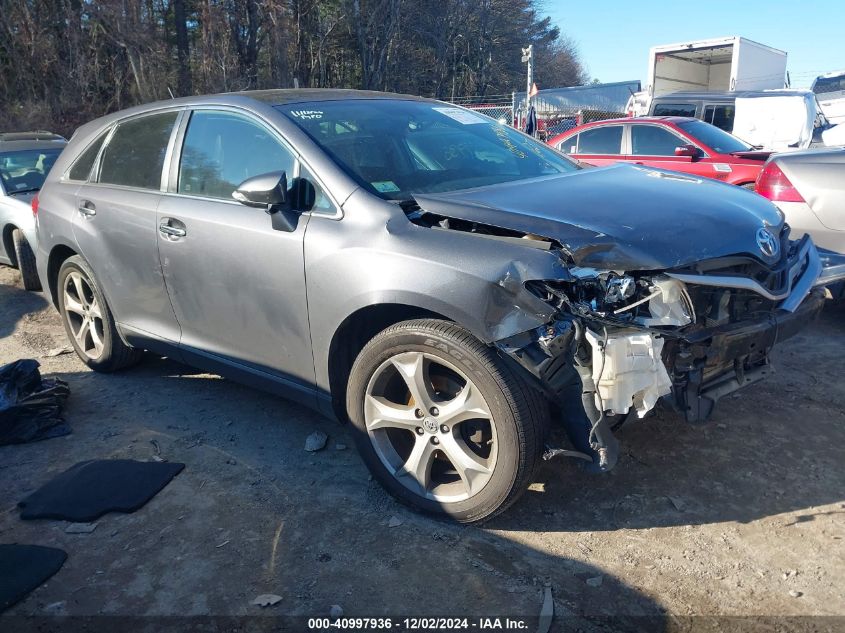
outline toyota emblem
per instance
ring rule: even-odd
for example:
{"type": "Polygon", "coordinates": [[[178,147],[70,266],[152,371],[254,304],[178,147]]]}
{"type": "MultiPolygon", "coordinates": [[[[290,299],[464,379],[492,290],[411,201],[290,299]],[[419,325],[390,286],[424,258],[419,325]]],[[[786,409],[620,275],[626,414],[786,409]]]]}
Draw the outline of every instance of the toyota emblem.
{"type": "Polygon", "coordinates": [[[768,257],[775,257],[778,255],[780,247],[779,243],[777,239],[770,230],[764,227],[759,229],[756,234],[756,240],[761,252],[768,257]]]}

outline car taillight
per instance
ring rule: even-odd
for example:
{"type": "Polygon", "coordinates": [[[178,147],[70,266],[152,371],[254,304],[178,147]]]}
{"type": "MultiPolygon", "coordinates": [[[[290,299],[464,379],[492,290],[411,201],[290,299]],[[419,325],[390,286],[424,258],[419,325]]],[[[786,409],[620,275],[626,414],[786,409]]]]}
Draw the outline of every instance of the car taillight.
{"type": "Polygon", "coordinates": [[[37,192],[36,195],[32,198],[31,203],[31,205],[33,216],[37,216],[39,205],[39,198],[37,192]]]}
{"type": "Polygon", "coordinates": [[[773,161],[768,163],[760,173],[755,184],[755,192],[774,202],[805,202],[802,196],[792,184],[784,173],[776,163],[773,161]]]}

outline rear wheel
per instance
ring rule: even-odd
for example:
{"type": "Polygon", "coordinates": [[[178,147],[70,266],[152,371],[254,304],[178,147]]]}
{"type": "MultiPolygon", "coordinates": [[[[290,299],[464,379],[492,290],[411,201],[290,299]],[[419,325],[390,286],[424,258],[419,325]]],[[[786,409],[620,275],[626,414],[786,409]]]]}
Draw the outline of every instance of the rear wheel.
{"type": "Polygon", "coordinates": [[[417,320],[400,323],[381,332],[365,346],[353,365],[347,392],[347,411],[355,427],[358,448],[374,476],[399,500],[425,512],[448,516],[460,522],[476,522],[499,513],[515,501],[531,481],[541,455],[548,410],[545,401],[490,349],[461,327],[439,320],[417,320]]]}
{"type": "Polygon", "coordinates": [[[41,290],[41,285],[37,272],[35,256],[33,251],[28,241],[21,230],[15,228],[12,234],[13,245],[18,268],[20,272],[24,289],[30,291],[36,291],[41,290]]]}
{"type": "Polygon", "coordinates": [[[129,347],[120,339],[110,310],[90,268],[82,257],[74,256],[67,259],[60,268],[57,281],[59,310],[69,339],[76,353],[85,364],[96,371],[111,372],[137,363],[143,351],[129,347]]]}

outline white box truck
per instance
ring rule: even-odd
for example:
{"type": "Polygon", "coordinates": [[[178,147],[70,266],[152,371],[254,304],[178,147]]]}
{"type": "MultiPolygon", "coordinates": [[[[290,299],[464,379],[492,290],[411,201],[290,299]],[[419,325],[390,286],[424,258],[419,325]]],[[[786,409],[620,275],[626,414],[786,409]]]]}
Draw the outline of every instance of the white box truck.
{"type": "Polygon", "coordinates": [[[766,46],[738,36],[727,37],[655,46],[650,49],[649,70],[646,92],[649,98],[676,91],[727,91],[777,89],[785,87],[787,56],[786,52],[766,46]]]}

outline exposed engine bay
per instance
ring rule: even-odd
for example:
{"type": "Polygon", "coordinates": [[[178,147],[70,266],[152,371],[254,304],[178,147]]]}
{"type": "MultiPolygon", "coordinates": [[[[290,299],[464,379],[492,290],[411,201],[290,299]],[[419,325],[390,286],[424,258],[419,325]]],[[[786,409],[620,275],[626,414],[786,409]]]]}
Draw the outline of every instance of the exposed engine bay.
{"type": "Polygon", "coordinates": [[[496,346],[527,370],[546,394],[561,407],[561,419],[576,450],[551,449],[546,458],[561,453],[591,461],[591,470],[608,471],[618,460],[618,443],[612,431],[633,418],[642,418],[662,401],[693,423],[705,422],[718,399],[771,374],[769,352],[775,344],[797,332],[805,320],[817,314],[823,301],[823,292],[812,287],[820,272],[816,250],[807,239],[791,242],[785,224],[779,236],[783,255],[769,267],[747,256],[724,257],[667,270],[615,270],[577,265],[568,246],[555,239],[429,213],[416,208],[405,209],[413,223],[435,229],[455,230],[544,250],[561,258],[566,272],[559,279],[523,280],[525,289],[555,309],[555,318],[544,326],[495,342],[496,346]]]}

